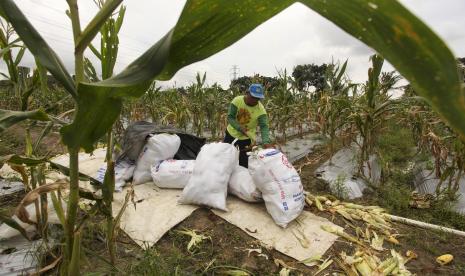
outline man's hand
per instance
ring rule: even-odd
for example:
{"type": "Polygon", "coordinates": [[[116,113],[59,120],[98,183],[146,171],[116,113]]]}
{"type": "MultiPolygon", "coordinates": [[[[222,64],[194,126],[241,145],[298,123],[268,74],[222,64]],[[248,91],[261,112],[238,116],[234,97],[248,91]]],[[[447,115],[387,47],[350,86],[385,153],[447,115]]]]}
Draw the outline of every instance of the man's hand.
{"type": "Polygon", "coordinates": [[[271,144],[263,144],[263,148],[266,149],[274,148],[275,147],[271,144]]]}
{"type": "Polygon", "coordinates": [[[240,131],[243,135],[248,136],[247,131],[247,129],[243,127],[242,128],[241,126],[240,131]]]}

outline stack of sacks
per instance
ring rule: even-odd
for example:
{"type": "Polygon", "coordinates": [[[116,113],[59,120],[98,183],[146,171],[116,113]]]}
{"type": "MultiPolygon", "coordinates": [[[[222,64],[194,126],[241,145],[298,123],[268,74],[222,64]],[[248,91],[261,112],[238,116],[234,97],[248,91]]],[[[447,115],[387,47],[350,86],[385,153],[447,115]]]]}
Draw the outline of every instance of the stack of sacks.
{"type": "MultiPolygon", "coordinates": [[[[158,187],[163,188],[183,189],[187,184],[193,173],[195,165],[195,160],[180,160],[168,159],[170,160],[165,160],[156,165],[152,166],[151,172],[153,181],[158,187]]],[[[228,187],[228,192],[248,202],[259,202],[263,201],[261,193],[257,188],[247,168],[236,165],[229,180],[228,187]]]]}
{"type": "Polygon", "coordinates": [[[293,220],[299,216],[304,208],[305,200],[303,189],[299,175],[293,166],[289,162],[284,154],[275,149],[265,149],[252,153],[249,159],[249,170],[255,183],[262,194],[267,210],[274,220],[276,224],[284,228],[293,220]]]}
{"type": "Polygon", "coordinates": [[[196,159],[192,177],[189,179],[188,183],[184,189],[181,197],[179,201],[182,204],[190,204],[205,205],[222,210],[227,211],[226,204],[226,199],[229,180],[233,171],[237,167],[239,152],[233,145],[226,143],[211,143],[203,146],[200,151],[196,159]]]}
{"type": "Polygon", "coordinates": [[[173,158],[179,148],[181,144],[180,138],[175,134],[171,134],[163,133],[161,134],[154,135],[149,138],[140,155],[137,161],[136,167],[134,171],[133,180],[134,185],[140,184],[152,181],[151,170],[151,166],[160,162],[164,160],[173,158]]]}

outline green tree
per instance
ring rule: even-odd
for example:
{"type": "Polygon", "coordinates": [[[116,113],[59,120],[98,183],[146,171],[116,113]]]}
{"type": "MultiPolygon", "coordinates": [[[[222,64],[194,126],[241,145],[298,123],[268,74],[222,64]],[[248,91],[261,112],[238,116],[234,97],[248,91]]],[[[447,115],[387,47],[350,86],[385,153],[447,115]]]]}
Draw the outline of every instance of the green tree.
{"type": "Polygon", "coordinates": [[[312,63],[312,64],[297,65],[293,70],[292,75],[296,82],[297,86],[299,90],[308,90],[311,86],[315,87],[315,93],[320,94],[325,87],[326,83],[326,73],[328,66],[327,64],[317,65],[312,63]]]}
{"type": "Polygon", "coordinates": [[[255,83],[259,83],[263,85],[267,91],[271,91],[277,87],[279,86],[279,82],[278,78],[274,77],[260,76],[262,75],[256,74],[253,76],[243,76],[231,81],[230,86],[231,89],[238,89],[241,91],[246,91],[250,85],[250,84],[255,83]]]}

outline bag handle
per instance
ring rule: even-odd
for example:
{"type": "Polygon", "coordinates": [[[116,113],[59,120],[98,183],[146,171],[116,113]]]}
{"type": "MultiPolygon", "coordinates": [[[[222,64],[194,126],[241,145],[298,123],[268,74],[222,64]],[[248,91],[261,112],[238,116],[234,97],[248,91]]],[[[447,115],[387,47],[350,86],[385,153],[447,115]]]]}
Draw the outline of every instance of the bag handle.
{"type": "Polygon", "coordinates": [[[233,146],[238,140],[238,138],[234,139],[231,143],[233,146]]]}

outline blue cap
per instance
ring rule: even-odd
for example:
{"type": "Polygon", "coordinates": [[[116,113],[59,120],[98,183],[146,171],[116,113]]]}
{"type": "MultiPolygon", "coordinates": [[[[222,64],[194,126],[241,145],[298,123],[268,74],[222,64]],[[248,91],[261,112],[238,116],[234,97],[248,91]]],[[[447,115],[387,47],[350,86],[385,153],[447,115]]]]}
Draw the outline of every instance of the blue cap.
{"type": "Polygon", "coordinates": [[[251,84],[249,87],[249,92],[251,96],[255,98],[264,99],[264,89],[262,85],[260,84],[251,84]]]}

